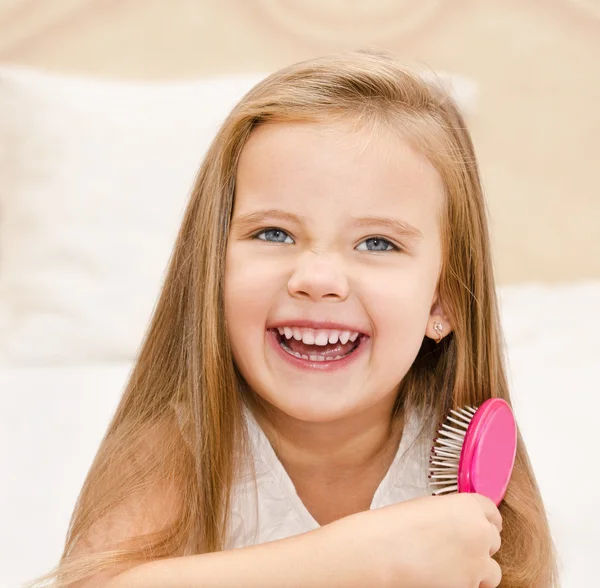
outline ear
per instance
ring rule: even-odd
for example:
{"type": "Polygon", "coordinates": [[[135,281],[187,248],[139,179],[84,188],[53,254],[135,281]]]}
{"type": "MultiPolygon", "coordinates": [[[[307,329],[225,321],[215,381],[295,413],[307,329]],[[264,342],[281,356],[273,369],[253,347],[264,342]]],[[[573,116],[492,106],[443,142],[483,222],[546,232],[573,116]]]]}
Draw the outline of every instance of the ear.
{"type": "Polygon", "coordinates": [[[443,305],[438,294],[431,308],[426,328],[425,335],[439,343],[443,338],[452,332],[452,326],[444,310],[443,305]]]}

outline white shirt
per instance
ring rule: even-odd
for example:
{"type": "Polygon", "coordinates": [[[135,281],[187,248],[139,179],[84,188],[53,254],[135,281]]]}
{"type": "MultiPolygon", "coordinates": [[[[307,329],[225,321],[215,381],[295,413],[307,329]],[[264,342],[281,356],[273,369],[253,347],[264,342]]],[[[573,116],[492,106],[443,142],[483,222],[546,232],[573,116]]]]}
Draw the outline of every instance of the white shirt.
{"type": "MultiPolygon", "coordinates": [[[[232,493],[232,506],[227,549],[259,544],[300,534],[319,528],[318,524],[301,501],[290,478],[275,453],[268,439],[250,411],[246,409],[246,420],[256,476],[256,486],[251,473],[247,473],[238,479],[232,493]]],[[[416,418],[407,418],[401,440],[395,457],[388,471],[375,492],[370,507],[374,509],[430,494],[427,477],[431,444],[431,439],[419,437],[420,425],[416,418]]]]}

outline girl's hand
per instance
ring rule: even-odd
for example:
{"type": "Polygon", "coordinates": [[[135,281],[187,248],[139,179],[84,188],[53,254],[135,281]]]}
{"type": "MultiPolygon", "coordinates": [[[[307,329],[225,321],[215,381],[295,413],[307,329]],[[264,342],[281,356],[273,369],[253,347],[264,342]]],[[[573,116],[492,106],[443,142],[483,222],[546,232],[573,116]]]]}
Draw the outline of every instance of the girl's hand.
{"type": "Polygon", "coordinates": [[[425,497],[349,516],[321,528],[317,532],[342,574],[351,570],[361,578],[356,584],[384,588],[496,588],[501,580],[501,568],[491,556],[500,549],[501,515],[492,501],[478,494],[453,494],[455,495],[425,497]],[[359,571],[356,562],[362,562],[359,571]]]}

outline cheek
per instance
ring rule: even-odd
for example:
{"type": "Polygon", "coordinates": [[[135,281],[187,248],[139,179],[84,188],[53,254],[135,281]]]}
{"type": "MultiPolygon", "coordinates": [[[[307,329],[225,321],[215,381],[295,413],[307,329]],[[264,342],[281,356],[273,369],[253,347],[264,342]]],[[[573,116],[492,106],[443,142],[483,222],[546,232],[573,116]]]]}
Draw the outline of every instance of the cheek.
{"type": "Polygon", "coordinates": [[[267,317],[268,310],[272,306],[274,298],[281,289],[283,280],[274,273],[272,266],[266,258],[261,260],[260,256],[246,254],[245,247],[234,244],[228,247],[226,258],[225,283],[224,295],[225,299],[225,312],[231,338],[234,345],[241,337],[254,339],[258,335],[263,336],[264,327],[267,317]]]}
{"type": "Polygon", "coordinates": [[[368,301],[368,309],[375,331],[375,344],[381,357],[394,357],[398,366],[412,363],[421,346],[425,332],[437,281],[434,275],[427,272],[406,270],[393,275],[388,274],[385,280],[378,284],[376,280],[370,281],[368,293],[364,299],[368,301]]]}
{"type": "Polygon", "coordinates": [[[246,377],[246,366],[253,362],[248,353],[257,346],[252,343],[256,336],[256,327],[255,320],[258,316],[257,307],[260,303],[261,298],[255,294],[256,285],[251,276],[248,265],[243,262],[235,246],[228,246],[226,257],[226,261],[224,285],[224,307],[228,333],[234,359],[239,368],[246,377]]]}

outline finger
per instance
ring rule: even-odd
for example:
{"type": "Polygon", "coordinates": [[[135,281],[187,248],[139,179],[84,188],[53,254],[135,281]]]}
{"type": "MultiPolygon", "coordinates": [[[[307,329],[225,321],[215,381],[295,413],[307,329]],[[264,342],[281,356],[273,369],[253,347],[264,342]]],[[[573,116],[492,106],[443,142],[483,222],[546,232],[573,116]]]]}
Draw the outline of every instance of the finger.
{"type": "Polygon", "coordinates": [[[501,569],[498,563],[494,560],[490,558],[489,562],[490,562],[485,576],[479,584],[479,588],[497,588],[500,584],[502,578],[502,574],[501,569]]]}
{"type": "Polygon", "coordinates": [[[489,555],[491,556],[498,552],[501,546],[501,537],[500,533],[495,525],[490,525],[490,550],[489,555]]]}
{"type": "Polygon", "coordinates": [[[492,500],[482,495],[478,494],[473,494],[481,506],[488,521],[494,525],[495,525],[499,532],[503,531],[502,530],[502,517],[498,509],[492,500]]]}

